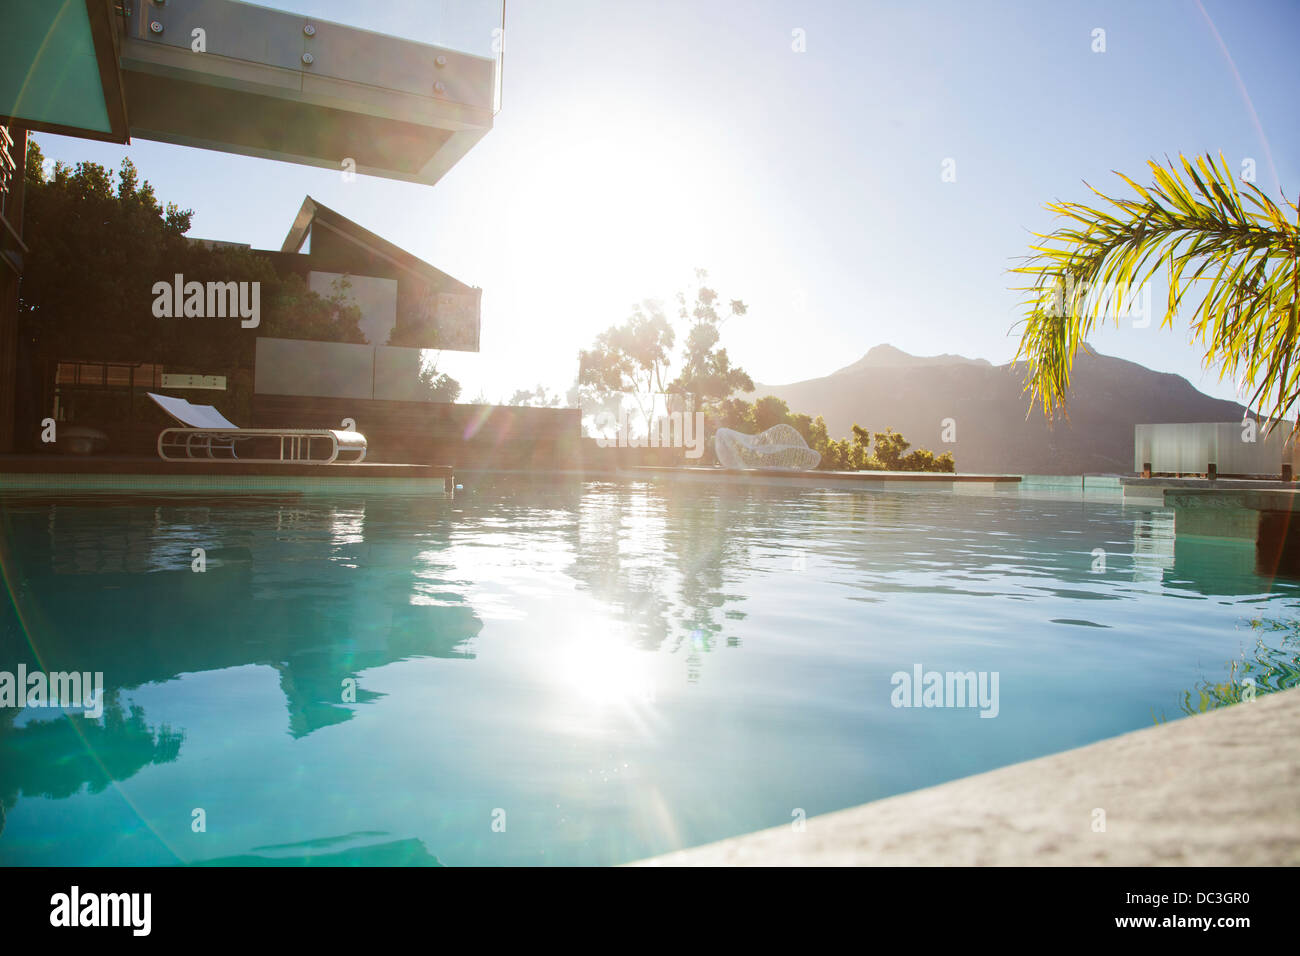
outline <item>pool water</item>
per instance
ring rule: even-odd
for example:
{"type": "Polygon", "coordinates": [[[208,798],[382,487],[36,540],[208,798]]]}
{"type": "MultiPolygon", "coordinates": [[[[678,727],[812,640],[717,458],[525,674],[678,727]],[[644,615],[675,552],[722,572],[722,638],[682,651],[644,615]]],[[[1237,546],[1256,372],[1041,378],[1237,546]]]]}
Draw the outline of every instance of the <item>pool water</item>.
{"type": "Polygon", "coordinates": [[[1300,597],[1293,582],[1259,575],[1250,542],[1175,537],[1172,512],[1105,502],[684,484],[561,481],[480,485],[452,501],[400,496],[109,496],[0,498],[0,556],[10,597],[0,614],[0,670],[103,672],[103,716],[46,708],[0,707],[0,864],[337,863],[341,864],[615,864],[780,824],[1025,760],[1177,717],[1188,689],[1226,679],[1227,663],[1256,647],[1260,620],[1292,620],[1300,597]],[[901,706],[897,674],[920,670],[996,676],[997,706],[901,706]]]}

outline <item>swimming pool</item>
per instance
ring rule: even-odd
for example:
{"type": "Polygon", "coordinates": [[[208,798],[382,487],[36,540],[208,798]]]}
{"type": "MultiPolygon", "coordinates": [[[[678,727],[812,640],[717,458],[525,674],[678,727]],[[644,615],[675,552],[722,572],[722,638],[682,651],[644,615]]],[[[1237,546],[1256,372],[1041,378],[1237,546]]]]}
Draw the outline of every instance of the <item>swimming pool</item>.
{"type": "Polygon", "coordinates": [[[69,709],[0,707],[0,864],[335,863],[621,863],[822,813],[1053,752],[1176,717],[1188,689],[1227,677],[1227,661],[1251,652],[1260,636],[1252,621],[1295,618],[1297,585],[1257,574],[1250,542],[1175,537],[1173,512],[1107,502],[666,483],[557,481],[484,484],[452,501],[395,495],[225,497],[112,495],[0,497],[4,572],[11,596],[0,615],[0,670],[103,672],[103,715],[92,719],[69,709]],[[975,699],[955,700],[948,674],[973,675],[975,699]],[[910,681],[941,675],[932,703],[910,681]]]}

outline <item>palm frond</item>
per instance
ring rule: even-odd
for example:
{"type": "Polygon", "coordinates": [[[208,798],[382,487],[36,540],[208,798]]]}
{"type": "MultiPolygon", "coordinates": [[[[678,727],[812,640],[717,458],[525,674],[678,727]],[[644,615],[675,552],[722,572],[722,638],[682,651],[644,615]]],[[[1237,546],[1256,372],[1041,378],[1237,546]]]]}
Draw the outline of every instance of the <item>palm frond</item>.
{"type": "Polygon", "coordinates": [[[1190,332],[1206,349],[1205,366],[1254,389],[1248,404],[1277,421],[1292,411],[1300,395],[1300,268],[1300,224],[1252,183],[1237,184],[1225,159],[1202,156],[1192,160],[1180,155],[1178,164],[1149,162],[1153,183],[1145,187],[1117,172],[1137,198],[1113,197],[1088,186],[1106,204],[1102,209],[1075,202],[1053,202],[1045,206],[1064,221],[1054,233],[1036,234],[1030,255],[1012,271],[1029,277],[1030,284],[1016,289],[1026,294],[1017,360],[1027,361],[1026,389],[1049,417],[1065,411],[1074,357],[1080,345],[1109,314],[1116,321],[1148,281],[1163,267],[1171,280],[1161,325],[1171,327],[1190,290],[1201,294],[1189,321],[1190,332]]]}

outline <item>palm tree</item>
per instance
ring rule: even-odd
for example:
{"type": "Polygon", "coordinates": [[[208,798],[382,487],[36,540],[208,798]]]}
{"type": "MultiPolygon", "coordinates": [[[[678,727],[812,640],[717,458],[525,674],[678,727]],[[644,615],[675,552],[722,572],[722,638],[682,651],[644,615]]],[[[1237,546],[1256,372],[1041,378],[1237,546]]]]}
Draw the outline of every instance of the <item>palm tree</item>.
{"type": "Polygon", "coordinates": [[[1048,416],[1064,411],[1074,354],[1109,311],[1117,317],[1152,275],[1163,267],[1169,275],[1169,294],[1162,325],[1171,328],[1179,307],[1189,290],[1204,291],[1190,319],[1190,331],[1205,348],[1205,366],[1254,389],[1249,404],[1279,421],[1300,399],[1300,222],[1290,222],[1291,203],[1280,207],[1252,183],[1243,183],[1241,192],[1224,158],[1197,157],[1194,163],[1180,155],[1183,177],[1174,163],[1148,162],[1155,181],[1146,189],[1119,173],[1137,198],[1112,198],[1089,186],[1110,207],[1097,210],[1081,203],[1055,202],[1045,207],[1069,221],[1050,234],[1037,234],[1032,256],[1013,271],[1033,277],[1031,285],[1024,287],[1026,313],[1017,357],[1027,360],[1026,388],[1048,416]]]}

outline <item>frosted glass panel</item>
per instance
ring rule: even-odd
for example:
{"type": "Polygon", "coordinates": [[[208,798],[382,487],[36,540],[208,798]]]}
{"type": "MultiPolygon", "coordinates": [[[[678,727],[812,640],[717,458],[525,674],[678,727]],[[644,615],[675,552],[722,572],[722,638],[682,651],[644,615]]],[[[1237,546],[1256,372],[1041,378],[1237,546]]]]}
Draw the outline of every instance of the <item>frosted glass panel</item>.
{"type": "Polygon", "coordinates": [[[257,339],[254,392],[265,394],[372,399],[374,351],[372,346],[269,338],[257,339]]]}
{"type": "Polygon", "coordinates": [[[394,347],[380,347],[375,349],[374,378],[374,395],[376,399],[399,401],[429,401],[428,391],[418,383],[422,360],[422,351],[416,348],[394,347]]]}
{"type": "Polygon", "coordinates": [[[1283,462],[1290,462],[1296,451],[1289,440],[1290,422],[1284,423],[1266,437],[1264,425],[1255,423],[1211,423],[1143,424],[1135,426],[1135,471],[1141,471],[1144,463],[1151,463],[1154,473],[1204,474],[1209,464],[1214,464],[1220,474],[1275,475],[1280,473],[1283,462]]]}

